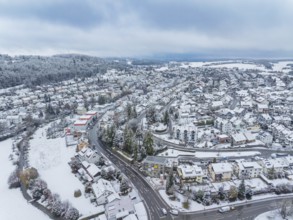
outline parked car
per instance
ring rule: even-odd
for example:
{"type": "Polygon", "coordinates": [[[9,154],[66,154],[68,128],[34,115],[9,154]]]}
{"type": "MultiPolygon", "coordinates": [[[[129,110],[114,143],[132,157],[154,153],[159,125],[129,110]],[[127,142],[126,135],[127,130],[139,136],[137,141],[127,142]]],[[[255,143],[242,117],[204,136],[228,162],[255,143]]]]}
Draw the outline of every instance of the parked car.
{"type": "Polygon", "coordinates": [[[184,194],[184,191],[181,189],[176,191],[179,192],[177,193],[184,194]]]}
{"type": "Polygon", "coordinates": [[[179,215],[179,214],[178,210],[174,209],[172,209],[171,208],[170,213],[174,215],[179,215]]]}
{"type": "Polygon", "coordinates": [[[221,207],[218,211],[221,213],[229,212],[230,211],[235,209],[235,207],[233,206],[223,206],[225,207],[221,207]]]}
{"type": "Polygon", "coordinates": [[[164,208],[161,209],[163,214],[166,215],[167,215],[167,210],[164,208]]]}

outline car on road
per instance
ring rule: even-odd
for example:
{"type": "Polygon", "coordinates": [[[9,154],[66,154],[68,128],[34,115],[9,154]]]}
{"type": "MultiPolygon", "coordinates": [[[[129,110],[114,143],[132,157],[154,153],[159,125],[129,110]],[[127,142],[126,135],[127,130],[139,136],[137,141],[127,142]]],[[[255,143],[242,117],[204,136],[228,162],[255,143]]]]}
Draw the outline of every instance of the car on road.
{"type": "Polygon", "coordinates": [[[172,209],[171,208],[170,213],[174,215],[179,215],[179,214],[178,210],[174,209],[172,209]]]}
{"type": "Polygon", "coordinates": [[[167,215],[167,210],[165,208],[161,208],[162,213],[165,215],[167,215]]]}
{"type": "Polygon", "coordinates": [[[233,206],[223,206],[225,207],[221,207],[218,211],[221,213],[229,212],[230,211],[235,209],[235,207],[233,206]]]}

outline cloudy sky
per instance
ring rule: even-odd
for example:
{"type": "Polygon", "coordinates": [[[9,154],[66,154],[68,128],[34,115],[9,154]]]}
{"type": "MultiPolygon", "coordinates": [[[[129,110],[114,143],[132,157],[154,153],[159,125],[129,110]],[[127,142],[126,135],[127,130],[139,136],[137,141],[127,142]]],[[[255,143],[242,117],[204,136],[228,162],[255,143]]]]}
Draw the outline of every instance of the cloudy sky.
{"type": "Polygon", "coordinates": [[[293,53],[293,0],[288,0],[0,0],[0,53],[17,54],[32,54],[49,55],[59,53],[79,53],[107,57],[105,56],[134,57],[157,56],[169,54],[197,54],[205,56],[266,57],[290,57],[293,53]]]}

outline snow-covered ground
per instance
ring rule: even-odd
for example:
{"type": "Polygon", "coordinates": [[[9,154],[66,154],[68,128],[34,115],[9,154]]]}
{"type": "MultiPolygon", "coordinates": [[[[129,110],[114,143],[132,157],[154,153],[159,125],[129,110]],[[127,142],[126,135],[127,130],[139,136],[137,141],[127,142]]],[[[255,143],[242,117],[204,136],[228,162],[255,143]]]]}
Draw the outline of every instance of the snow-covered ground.
{"type": "Polygon", "coordinates": [[[210,158],[229,157],[234,157],[249,156],[253,156],[260,155],[260,152],[256,151],[234,152],[202,152],[198,151],[194,152],[185,151],[181,151],[173,149],[169,149],[157,155],[160,156],[171,157],[186,156],[186,155],[190,156],[194,156],[198,158],[210,158]]]}
{"type": "MultiPolygon", "coordinates": [[[[283,219],[280,215],[277,210],[273,210],[271,211],[265,212],[259,215],[254,219],[256,220],[283,220],[283,219]]],[[[285,219],[289,220],[293,220],[293,217],[288,217],[285,219]]]]}
{"type": "Polygon", "coordinates": [[[81,197],[77,198],[74,197],[74,191],[79,188],[83,193],[84,189],[83,184],[72,174],[68,163],[75,153],[75,146],[66,147],[65,138],[47,139],[45,133],[48,125],[44,127],[37,130],[30,142],[30,148],[29,157],[30,165],[38,169],[38,171],[42,179],[46,181],[50,190],[54,193],[58,193],[63,201],[67,200],[84,215],[94,214],[102,207],[96,207],[90,203],[90,200],[82,195],[81,197]]]}
{"type": "Polygon", "coordinates": [[[290,72],[290,67],[289,69],[287,65],[289,64],[293,64],[293,61],[280,61],[282,62],[274,63],[273,67],[273,71],[282,71],[286,73],[290,72]]]}
{"type": "Polygon", "coordinates": [[[221,64],[211,65],[208,67],[219,68],[231,68],[248,69],[256,69],[261,71],[265,71],[269,70],[267,69],[262,65],[258,65],[250,63],[227,63],[225,64],[221,64]]]}
{"type": "Polygon", "coordinates": [[[168,134],[152,134],[158,138],[162,139],[171,143],[178,144],[180,144],[180,141],[176,139],[172,139],[168,138],[171,136],[168,134]]]}
{"type": "Polygon", "coordinates": [[[277,71],[281,71],[285,73],[287,73],[291,71],[290,67],[289,69],[287,65],[288,64],[293,64],[293,61],[281,61],[273,64],[272,70],[268,69],[265,68],[265,66],[252,63],[244,63],[241,61],[221,61],[217,62],[196,62],[182,63],[181,66],[182,68],[195,67],[203,67],[222,68],[230,68],[249,69],[256,69],[264,72],[277,71]]]}
{"type": "Polygon", "coordinates": [[[0,142],[0,164],[1,168],[0,177],[1,181],[0,182],[0,212],[0,219],[2,220],[31,219],[46,220],[51,219],[34,207],[28,203],[23,197],[19,189],[9,189],[8,187],[7,180],[10,174],[15,168],[12,164],[8,157],[12,151],[11,147],[12,143],[12,138],[4,141],[0,142]]]}

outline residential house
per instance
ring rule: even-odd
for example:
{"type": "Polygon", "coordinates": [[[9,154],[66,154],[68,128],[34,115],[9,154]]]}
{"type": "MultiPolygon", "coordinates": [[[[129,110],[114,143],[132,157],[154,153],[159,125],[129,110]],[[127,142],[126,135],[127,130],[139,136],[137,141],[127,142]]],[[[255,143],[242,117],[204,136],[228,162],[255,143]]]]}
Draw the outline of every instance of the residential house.
{"type": "Polygon", "coordinates": [[[182,183],[191,182],[203,183],[202,182],[202,181],[204,174],[202,168],[196,165],[181,164],[183,165],[179,165],[177,168],[178,175],[182,183]]]}
{"type": "Polygon", "coordinates": [[[246,179],[255,178],[261,175],[263,171],[263,168],[256,162],[255,162],[237,161],[235,168],[235,171],[238,176],[239,179],[246,179]]]}
{"type": "Polygon", "coordinates": [[[147,156],[142,163],[143,171],[147,173],[150,176],[155,177],[159,177],[160,175],[165,173],[165,167],[167,163],[167,158],[163,157],[153,156],[147,156]]]}
{"type": "Polygon", "coordinates": [[[92,184],[92,188],[96,199],[96,201],[98,205],[105,204],[107,203],[107,198],[112,194],[116,193],[111,183],[111,182],[101,178],[97,182],[92,184]]]}
{"type": "Polygon", "coordinates": [[[231,179],[233,172],[233,168],[231,164],[229,163],[211,163],[209,166],[209,172],[214,182],[215,181],[226,181],[231,180],[231,179]]]}
{"type": "Polygon", "coordinates": [[[273,141],[273,137],[270,133],[266,132],[260,132],[257,137],[257,139],[261,141],[268,146],[269,146],[271,145],[273,141]]]}
{"type": "Polygon", "coordinates": [[[244,134],[242,133],[235,133],[237,134],[232,134],[232,141],[233,145],[240,145],[245,144],[247,139],[246,138],[244,134]]]}

